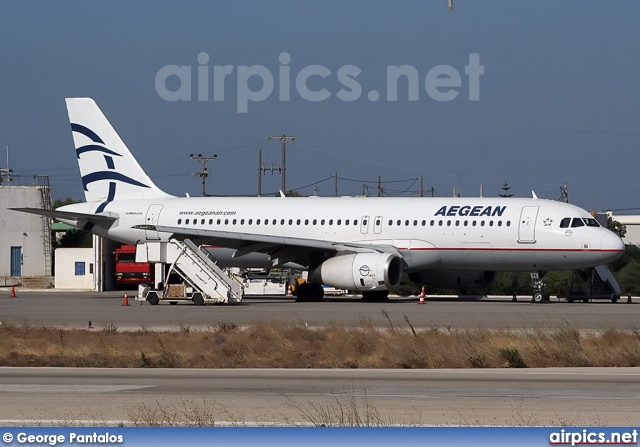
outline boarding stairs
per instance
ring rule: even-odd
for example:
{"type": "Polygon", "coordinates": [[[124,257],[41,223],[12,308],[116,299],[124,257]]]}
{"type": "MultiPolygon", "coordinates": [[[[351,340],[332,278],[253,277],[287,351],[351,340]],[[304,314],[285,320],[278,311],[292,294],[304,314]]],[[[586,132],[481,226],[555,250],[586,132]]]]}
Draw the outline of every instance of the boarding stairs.
{"type": "MultiPolygon", "coordinates": [[[[138,244],[146,246],[146,262],[154,263],[159,262],[171,264],[166,276],[169,280],[175,272],[183,279],[185,287],[193,289],[191,296],[199,292],[204,299],[203,304],[211,304],[226,303],[233,304],[242,302],[244,290],[242,282],[227,269],[221,268],[204,250],[189,239],[179,240],[171,238],[168,242],[138,244]]],[[[167,296],[171,285],[165,283],[163,300],[171,300],[167,296]]]]}
{"type": "Polygon", "coordinates": [[[601,265],[590,268],[573,272],[571,289],[566,298],[569,302],[581,300],[586,302],[592,299],[608,299],[615,303],[619,299],[621,290],[618,282],[612,273],[606,265],[601,265]]]}

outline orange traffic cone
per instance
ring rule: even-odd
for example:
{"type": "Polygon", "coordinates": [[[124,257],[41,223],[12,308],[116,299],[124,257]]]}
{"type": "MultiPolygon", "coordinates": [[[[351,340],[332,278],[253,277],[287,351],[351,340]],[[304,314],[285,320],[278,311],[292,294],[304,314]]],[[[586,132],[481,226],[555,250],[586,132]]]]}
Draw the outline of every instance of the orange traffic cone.
{"type": "Polygon", "coordinates": [[[420,304],[425,304],[425,297],[426,297],[424,285],[423,284],[421,291],[419,298],[420,298],[419,303],[420,304]]]}
{"type": "Polygon", "coordinates": [[[631,294],[628,294],[627,303],[630,304],[632,303],[632,299],[631,294]]]}
{"type": "Polygon", "coordinates": [[[293,296],[292,288],[291,284],[288,285],[287,296],[293,296]]]}
{"type": "Polygon", "coordinates": [[[15,286],[12,285],[11,292],[10,298],[11,297],[17,297],[15,291],[15,286]]]}
{"type": "Polygon", "coordinates": [[[128,296],[126,292],[125,293],[123,299],[122,307],[123,306],[129,306],[128,296]]]}

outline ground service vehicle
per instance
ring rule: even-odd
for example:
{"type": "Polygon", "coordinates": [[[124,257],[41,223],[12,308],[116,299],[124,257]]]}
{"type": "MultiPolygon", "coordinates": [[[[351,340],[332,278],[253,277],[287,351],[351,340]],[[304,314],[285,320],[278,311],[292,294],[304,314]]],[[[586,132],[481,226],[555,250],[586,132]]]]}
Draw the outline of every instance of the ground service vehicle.
{"type": "Polygon", "coordinates": [[[135,262],[136,252],[136,247],[132,245],[123,245],[115,250],[115,267],[116,281],[118,285],[128,285],[153,284],[153,277],[151,273],[151,264],[147,262],[135,262]]]}

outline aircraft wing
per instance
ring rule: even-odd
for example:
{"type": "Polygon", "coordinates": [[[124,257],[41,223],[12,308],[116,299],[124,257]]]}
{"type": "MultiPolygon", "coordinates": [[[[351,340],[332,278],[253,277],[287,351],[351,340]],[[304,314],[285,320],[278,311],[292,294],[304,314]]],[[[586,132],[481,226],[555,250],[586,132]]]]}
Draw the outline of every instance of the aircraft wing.
{"type": "Polygon", "coordinates": [[[182,236],[192,238],[197,235],[199,243],[214,244],[218,246],[237,249],[233,257],[239,257],[251,253],[257,252],[269,254],[275,266],[289,262],[296,262],[307,265],[310,252],[320,251],[362,253],[369,252],[390,253],[402,257],[397,249],[390,245],[358,243],[345,243],[295,237],[281,236],[274,236],[245,232],[241,233],[207,229],[161,226],[137,225],[132,228],[155,230],[160,232],[173,233],[175,238],[182,236]]]}
{"type": "Polygon", "coordinates": [[[73,212],[69,212],[53,210],[48,210],[37,208],[8,208],[11,210],[46,216],[52,218],[65,220],[78,221],[83,220],[95,222],[109,222],[117,220],[117,216],[102,214],[90,214],[73,212]]]}

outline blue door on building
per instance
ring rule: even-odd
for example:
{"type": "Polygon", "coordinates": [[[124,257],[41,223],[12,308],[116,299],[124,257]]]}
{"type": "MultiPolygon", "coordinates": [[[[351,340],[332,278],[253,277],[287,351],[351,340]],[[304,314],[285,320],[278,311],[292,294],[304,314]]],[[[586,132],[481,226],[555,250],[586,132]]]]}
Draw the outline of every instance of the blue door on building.
{"type": "Polygon", "coordinates": [[[11,246],[11,276],[22,276],[22,247],[11,246]]]}

